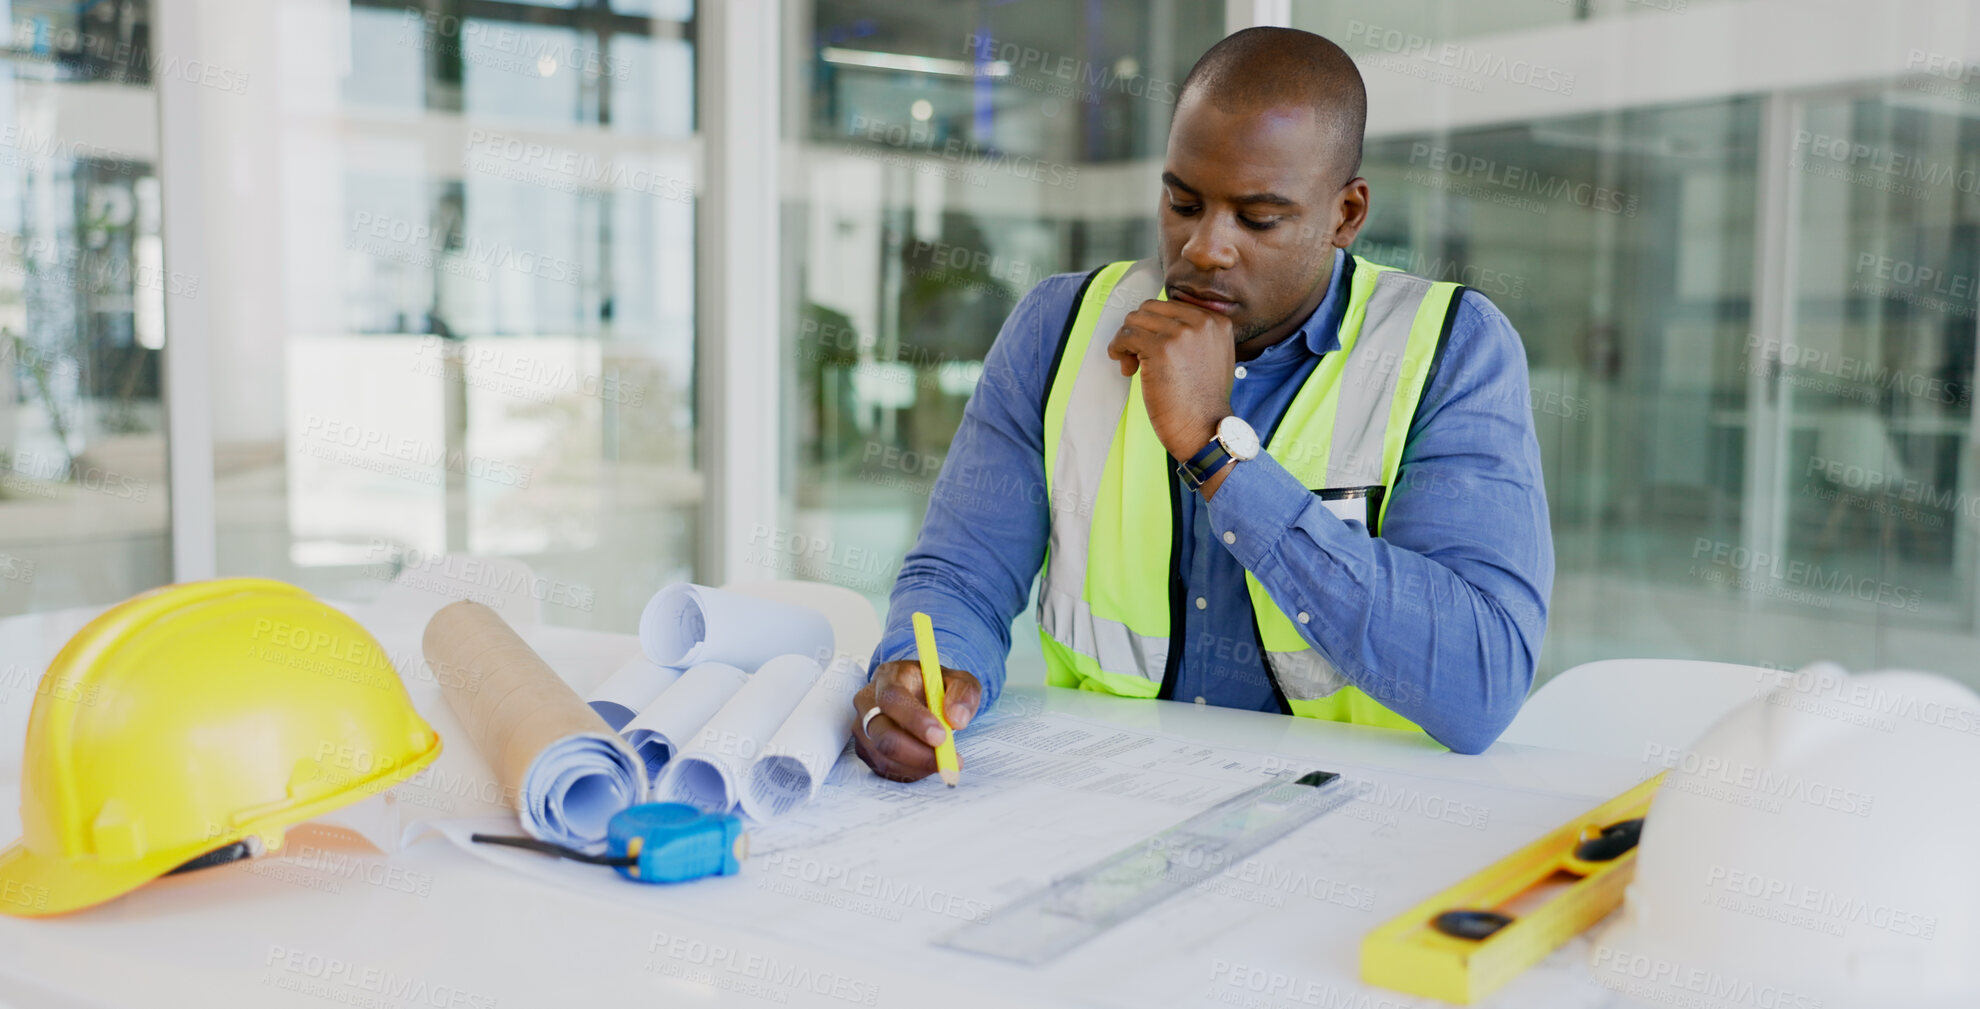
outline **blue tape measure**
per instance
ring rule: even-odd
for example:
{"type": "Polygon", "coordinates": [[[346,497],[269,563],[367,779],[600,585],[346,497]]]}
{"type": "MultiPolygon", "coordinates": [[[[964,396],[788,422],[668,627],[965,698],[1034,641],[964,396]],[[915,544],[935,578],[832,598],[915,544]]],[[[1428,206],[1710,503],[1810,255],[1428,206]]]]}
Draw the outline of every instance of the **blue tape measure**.
{"type": "Polygon", "coordinates": [[[736,875],[747,852],[747,837],[739,817],[725,813],[712,813],[682,803],[643,803],[618,812],[607,824],[607,853],[596,855],[525,837],[472,834],[472,841],[527,849],[587,863],[612,866],[625,878],[652,884],[685,882],[710,876],[736,875]]]}

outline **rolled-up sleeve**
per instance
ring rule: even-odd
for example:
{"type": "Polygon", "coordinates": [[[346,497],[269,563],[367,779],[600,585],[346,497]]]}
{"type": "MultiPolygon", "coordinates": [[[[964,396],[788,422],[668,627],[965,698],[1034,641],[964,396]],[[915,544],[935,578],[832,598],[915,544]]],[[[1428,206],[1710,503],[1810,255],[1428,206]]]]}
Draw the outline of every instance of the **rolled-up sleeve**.
{"type": "Polygon", "coordinates": [[[1294,625],[1345,677],[1455,751],[1476,754],[1491,744],[1516,714],[1530,686],[1544,630],[1553,574],[1553,553],[1523,346],[1510,322],[1482,296],[1469,291],[1457,310],[1444,355],[1412,425],[1378,539],[1361,524],[1338,518],[1268,454],[1235,466],[1211,500],[1209,510],[1215,535],[1286,613],[1306,615],[1294,625]]]}

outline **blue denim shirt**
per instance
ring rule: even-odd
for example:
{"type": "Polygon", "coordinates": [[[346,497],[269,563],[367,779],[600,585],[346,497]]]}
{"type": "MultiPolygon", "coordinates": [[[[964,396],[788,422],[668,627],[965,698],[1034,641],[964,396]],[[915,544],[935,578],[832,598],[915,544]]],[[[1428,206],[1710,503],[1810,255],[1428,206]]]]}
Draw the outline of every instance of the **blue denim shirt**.
{"type": "MultiPolygon", "coordinates": [[[[1339,519],[1266,452],[1234,466],[1210,503],[1190,492],[1182,510],[1180,571],[1186,582],[1184,650],[1173,698],[1255,710],[1280,711],[1255,635],[1244,573],[1253,573],[1284,612],[1310,615],[1297,630],[1347,677],[1456,752],[1485,750],[1511,720],[1526,697],[1540,650],[1553,575],[1553,553],[1523,346],[1508,319],[1481,294],[1467,290],[1456,311],[1445,352],[1412,424],[1378,539],[1360,523],[1339,519]]],[[[1002,326],[935,484],[919,538],[896,577],[885,634],[873,663],[913,657],[912,611],[931,614],[944,665],[970,671],[984,684],[986,709],[1002,689],[1013,618],[1026,606],[1050,533],[1043,453],[1043,409],[1052,361],[1084,274],[1048,277],[1024,298],[1002,326]]],[[[1328,294],[1299,332],[1240,365],[1231,407],[1269,443],[1272,425],[1324,354],[1339,351],[1337,328],[1346,303],[1345,254],[1337,252],[1328,294]]]]}

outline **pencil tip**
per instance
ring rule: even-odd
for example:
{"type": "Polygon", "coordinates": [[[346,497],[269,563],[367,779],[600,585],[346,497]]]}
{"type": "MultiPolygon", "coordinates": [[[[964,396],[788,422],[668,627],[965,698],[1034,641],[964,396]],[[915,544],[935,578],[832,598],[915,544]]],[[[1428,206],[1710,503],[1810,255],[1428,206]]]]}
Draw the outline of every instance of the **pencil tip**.
{"type": "Polygon", "coordinates": [[[959,783],[959,774],[957,771],[945,770],[940,772],[942,779],[947,786],[951,788],[957,787],[959,783]]]}

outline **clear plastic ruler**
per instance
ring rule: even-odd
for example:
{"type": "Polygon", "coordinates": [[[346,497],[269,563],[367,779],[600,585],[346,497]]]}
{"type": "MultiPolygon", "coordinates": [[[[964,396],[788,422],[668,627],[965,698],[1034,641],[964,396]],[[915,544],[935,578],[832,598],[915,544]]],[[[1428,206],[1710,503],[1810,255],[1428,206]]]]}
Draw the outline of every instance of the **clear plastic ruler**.
{"type": "Polygon", "coordinates": [[[1063,877],[993,913],[986,922],[967,924],[937,941],[939,945],[1031,965],[1047,963],[1089,939],[1183,891],[1230,868],[1275,841],[1353,797],[1338,773],[1316,771],[1295,777],[1290,773],[1230,798],[1193,817],[1090,866],[1063,877]]]}

